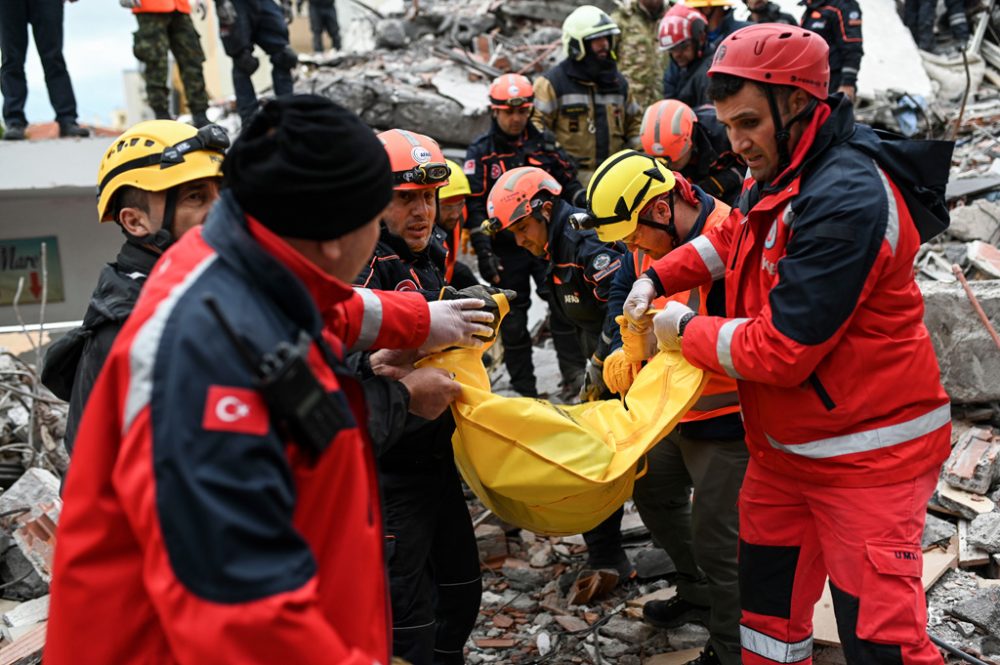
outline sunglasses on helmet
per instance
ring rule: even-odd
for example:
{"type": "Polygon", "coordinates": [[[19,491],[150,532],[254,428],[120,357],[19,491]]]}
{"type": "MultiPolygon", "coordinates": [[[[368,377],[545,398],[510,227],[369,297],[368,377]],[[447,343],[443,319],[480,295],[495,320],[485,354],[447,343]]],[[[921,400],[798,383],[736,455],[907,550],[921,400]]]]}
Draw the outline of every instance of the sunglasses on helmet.
{"type": "Polygon", "coordinates": [[[405,171],[393,172],[394,183],[397,185],[409,184],[426,185],[434,184],[443,182],[449,179],[450,169],[445,163],[429,163],[417,165],[405,171]]]}

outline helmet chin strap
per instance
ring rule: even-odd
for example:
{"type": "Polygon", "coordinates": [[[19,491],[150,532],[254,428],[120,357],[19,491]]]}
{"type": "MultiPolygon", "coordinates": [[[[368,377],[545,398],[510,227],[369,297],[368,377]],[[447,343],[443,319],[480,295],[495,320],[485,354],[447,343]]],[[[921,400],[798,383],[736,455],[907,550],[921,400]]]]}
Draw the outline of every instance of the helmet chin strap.
{"type": "Polygon", "coordinates": [[[775,130],[775,136],[778,153],[778,165],[776,170],[775,177],[781,174],[791,163],[789,142],[790,138],[790,130],[793,125],[811,116],[818,104],[818,100],[812,97],[805,107],[798,113],[791,117],[787,123],[783,123],[772,86],[764,84],[763,88],[769,105],[775,130]]]}
{"type": "Polygon", "coordinates": [[[152,235],[141,238],[134,236],[123,229],[129,243],[162,255],[176,240],[174,232],[177,192],[177,187],[167,189],[165,198],[164,213],[161,228],[152,235]]]}
{"type": "Polygon", "coordinates": [[[680,246],[680,242],[676,227],[675,218],[674,192],[671,190],[668,196],[668,202],[670,214],[670,219],[669,223],[665,224],[648,218],[638,217],[637,222],[639,224],[664,231],[670,236],[674,247],[680,246]]]}

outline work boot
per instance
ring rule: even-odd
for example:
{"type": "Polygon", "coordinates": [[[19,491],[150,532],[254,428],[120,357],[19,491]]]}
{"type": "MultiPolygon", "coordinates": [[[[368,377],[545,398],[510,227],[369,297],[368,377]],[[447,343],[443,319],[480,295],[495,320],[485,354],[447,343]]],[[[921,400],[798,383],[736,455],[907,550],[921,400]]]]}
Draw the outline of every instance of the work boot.
{"type": "Polygon", "coordinates": [[[6,126],[3,136],[3,140],[15,141],[24,140],[26,139],[26,125],[19,123],[11,123],[6,126]]]}
{"type": "Polygon", "coordinates": [[[706,645],[703,651],[694,659],[688,662],[684,665],[721,665],[721,662],[717,654],[711,645],[706,645]]]}
{"type": "Polygon", "coordinates": [[[61,138],[80,138],[89,137],[91,133],[89,129],[82,127],[75,121],[59,122],[59,134],[61,138]]]}
{"type": "Polygon", "coordinates": [[[689,602],[678,595],[668,600],[653,600],[646,602],[643,606],[643,619],[645,623],[660,628],[673,628],[691,622],[705,623],[710,607],[689,602]]]}
{"type": "Polygon", "coordinates": [[[211,123],[210,122],[205,111],[201,111],[195,112],[192,115],[192,119],[191,124],[195,127],[199,129],[211,123]]]}

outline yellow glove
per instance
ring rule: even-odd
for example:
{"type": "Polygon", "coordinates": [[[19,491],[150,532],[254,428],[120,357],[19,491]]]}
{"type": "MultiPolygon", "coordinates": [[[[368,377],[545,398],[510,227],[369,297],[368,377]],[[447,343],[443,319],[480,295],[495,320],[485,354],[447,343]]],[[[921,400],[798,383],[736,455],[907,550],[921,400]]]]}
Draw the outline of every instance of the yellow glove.
{"type": "Polygon", "coordinates": [[[619,348],[605,358],[603,372],[603,378],[608,390],[619,395],[625,395],[634,381],[640,367],[640,363],[634,363],[627,358],[623,349],[619,348]]]}
{"type": "Polygon", "coordinates": [[[614,320],[619,324],[623,343],[622,350],[630,362],[641,362],[653,356],[657,350],[657,340],[651,325],[643,331],[637,331],[624,315],[620,315],[614,320]]]}

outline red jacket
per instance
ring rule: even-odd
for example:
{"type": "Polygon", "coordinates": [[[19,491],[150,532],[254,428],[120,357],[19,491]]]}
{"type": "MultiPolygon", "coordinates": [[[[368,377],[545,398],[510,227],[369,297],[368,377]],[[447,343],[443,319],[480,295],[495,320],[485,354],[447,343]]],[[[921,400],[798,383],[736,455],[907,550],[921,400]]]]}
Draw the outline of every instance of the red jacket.
{"type": "Polygon", "coordinates": [[[763,467],[835,486],[873,486],[911,479],[940,464],[948,455],[950,439],[950,405],[940,382],[937,361],[923,320],[923,301],[911,268],[920,239],[901,191],[884,170],[862,150],[878,140],[869,128],[855,124],[849,103],[833,109],[822,103],[792,155],[792,165],[767,189],[748,182],[742,213],[736,209],[724,225],[669,254],[654,265],[655,278],[669,292],[688,289],[712,278],[726,277],[727,317],[697,316],[686,327],[681,351],[696,366],[737,378],[750,453],[763,467]]]}
{"type": "Polygon", "coordinates": [[[191,14],[191,9],[189,0],[141,0],[141,5],[132,10],[134,14],[145,13],[168,13],[176,11],[185,14],[191,14]]]}
{"type": "Polygon", "coordinates": [[[361,293],[323,274],[259,224],[247,221],[225,193],[204,227],[190,232],[157,263],[97,382],[82,419],[58,532],[45,663],[329,663],[367,665],[389,661],[391,640],[378,489],[362,391],[340,362],[345,345],[366,336],[376,345],[411,348],[423,342],[428,328],[427,304],[418,294],[361,293]],[[205,304],[213,296],[232,325],[259,354],[309,334],[308,366],[340,409],[336,432],[313,466],[296,444],[277,433],[250,370],[205,304]],[[96,631],[109,637],[93,640],[96,631]]]}

